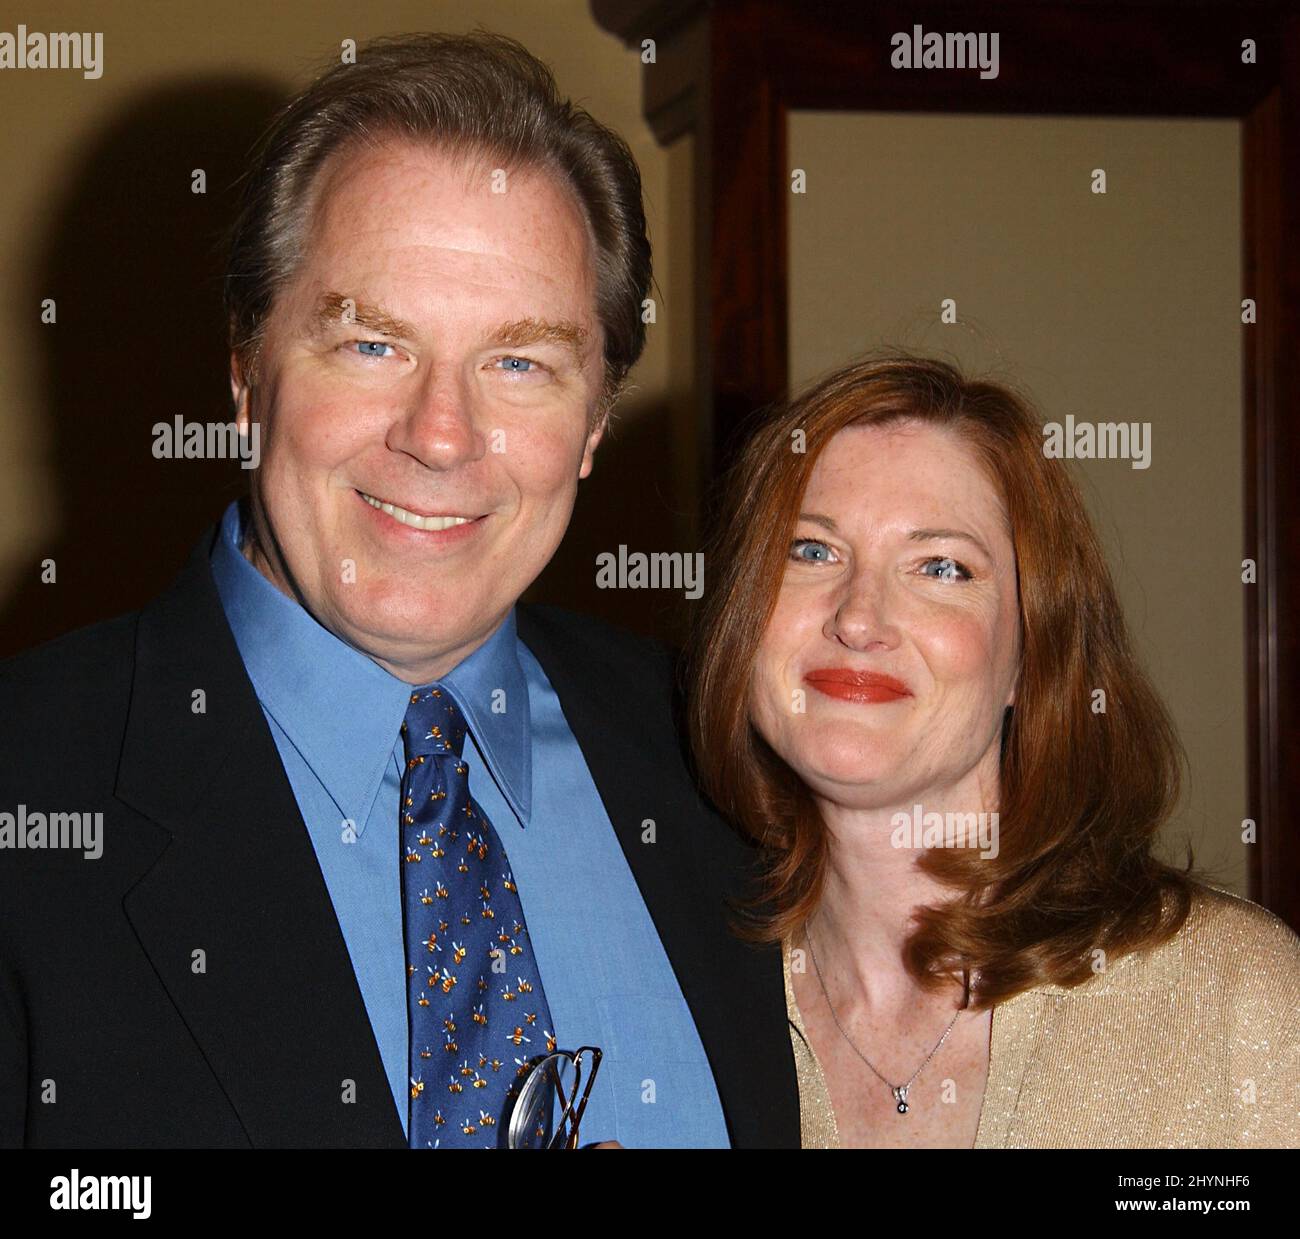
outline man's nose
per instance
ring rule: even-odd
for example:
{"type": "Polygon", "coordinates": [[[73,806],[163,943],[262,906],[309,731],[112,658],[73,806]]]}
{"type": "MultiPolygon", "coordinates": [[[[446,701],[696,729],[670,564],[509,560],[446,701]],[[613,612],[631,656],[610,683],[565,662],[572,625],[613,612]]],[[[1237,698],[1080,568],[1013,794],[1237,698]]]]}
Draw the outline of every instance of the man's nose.
{"type": "Polygon", "coordinates": [[[391,425],[387,439],[389,449],[405,452],[430,469],[446,470],[480,459],[487,445],[476,412],[474,395],[464,377],[449,366],[431,370],[424,381],[412,395],[402,414],[391,425]]]}

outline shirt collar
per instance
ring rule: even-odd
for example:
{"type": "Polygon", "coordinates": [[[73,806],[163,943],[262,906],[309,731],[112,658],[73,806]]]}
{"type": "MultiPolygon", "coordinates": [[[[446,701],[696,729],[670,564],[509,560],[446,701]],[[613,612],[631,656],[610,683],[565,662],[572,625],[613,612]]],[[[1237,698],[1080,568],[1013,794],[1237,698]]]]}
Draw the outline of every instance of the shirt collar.
{"type": "Polygon", "coordinates": [[[450,689],[468,722],[469,729],[520,824],[526,827],[531,817],[531,727],[528,685],[519,661],[515,611],[513,606],[505,619],[483,644],[458,664],[440,682],[450,689]]]}
{"type": "MultiPolygon", "coordinates": [[[[319,624],[305,609],[268,581],[240,551],[246,522],[245,500],[228,505],[211,556],[212,573],[229,623],[258,698],[358,832],[363,831],[399,737],[413,687],[319,624]]],[[[440,681],[451,689],[493,774],[522,825],[528,824],[531,800],[530,718],[527,685],[518,658],[514,608],[492,636],[440,681]]]]}

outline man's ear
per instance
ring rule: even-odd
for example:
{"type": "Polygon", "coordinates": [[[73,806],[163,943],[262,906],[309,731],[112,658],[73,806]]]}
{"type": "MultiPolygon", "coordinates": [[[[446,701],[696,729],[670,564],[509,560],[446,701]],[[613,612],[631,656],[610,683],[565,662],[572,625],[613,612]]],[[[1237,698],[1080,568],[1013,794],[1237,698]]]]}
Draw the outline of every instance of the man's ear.
{"type": "Polygon", "coordinates": [[[599,414],[595,425],[587,438],[579,474],[579,479],[583,479],[591,474],[594,464],[594,455],[597,447],[603,438],[609,419],[608,407],[599,414]]]}
{"type": "Polygon", "coordinates": [[[233,349],[230,356],[230,371],[231,391],[235,414],[235,421],[241,436],[246,436],[249,432],[251,413],[251,387],[237,353],[233,349]]]}

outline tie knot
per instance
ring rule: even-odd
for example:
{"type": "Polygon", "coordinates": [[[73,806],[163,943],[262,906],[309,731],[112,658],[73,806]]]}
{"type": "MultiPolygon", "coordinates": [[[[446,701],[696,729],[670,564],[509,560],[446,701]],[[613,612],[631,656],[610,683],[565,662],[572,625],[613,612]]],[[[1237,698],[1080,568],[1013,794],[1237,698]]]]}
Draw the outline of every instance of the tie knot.
{"type": "Polygon", "coordinates": [[[464,717],[449,690],[436,684],[429,688],[414,690],[409,695],[408,706],[402,728],[408,761],[421,757],[453,755],[459,758],[463,751],[466,728],[464,717]]]}

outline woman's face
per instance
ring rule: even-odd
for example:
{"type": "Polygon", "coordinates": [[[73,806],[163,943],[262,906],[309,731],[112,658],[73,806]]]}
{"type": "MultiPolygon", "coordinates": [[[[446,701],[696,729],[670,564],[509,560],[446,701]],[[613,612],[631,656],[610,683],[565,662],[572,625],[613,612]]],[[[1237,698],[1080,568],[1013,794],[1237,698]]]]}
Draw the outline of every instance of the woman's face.
{"type": "Polygon", "coordinates": [[[998,748],[1004,708],[1012,702],[1020,647],[1016,567],[1004,503],[974,451],[957,433],[907,420],[884,426],[849,427],[837,434],[820,455],[810,478],[774,613],[759,647],[752,683],[751,718],[759,733],[817,795],[849,808],[909,807],[936,798],[995,798],[998,748]]]}

